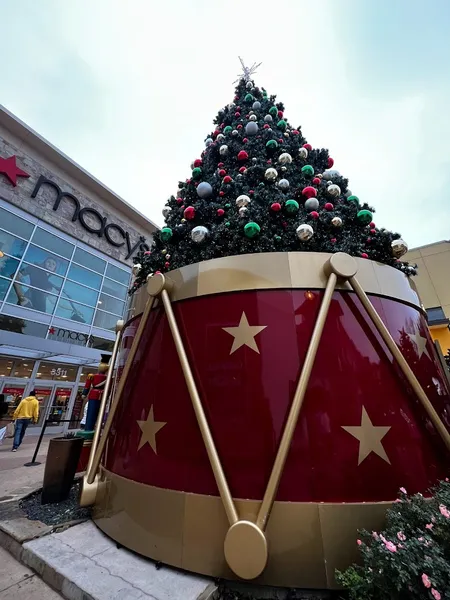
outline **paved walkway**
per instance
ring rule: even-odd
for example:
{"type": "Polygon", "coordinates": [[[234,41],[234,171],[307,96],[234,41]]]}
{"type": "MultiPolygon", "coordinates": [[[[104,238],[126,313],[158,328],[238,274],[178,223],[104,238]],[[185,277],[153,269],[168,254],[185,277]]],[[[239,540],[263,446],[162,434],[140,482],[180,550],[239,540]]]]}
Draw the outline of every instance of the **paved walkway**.
{"type": "Polygon", "coordinates": [[[4,549],[0,547],[0,600],[61,600],[61,596],[54,591],[43,582],[38,576],[18,562],[4,549]]]}

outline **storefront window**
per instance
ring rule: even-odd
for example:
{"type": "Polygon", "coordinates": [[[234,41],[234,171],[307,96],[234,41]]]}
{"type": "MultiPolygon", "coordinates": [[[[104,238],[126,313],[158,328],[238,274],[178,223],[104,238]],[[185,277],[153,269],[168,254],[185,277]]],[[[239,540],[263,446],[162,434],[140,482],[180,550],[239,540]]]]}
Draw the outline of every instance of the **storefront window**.
{"type": "Polygon", "coordinates": [[[93,272],[83,268],[77,265],[72,264],[69,270],[68,278],[76,282],[81,283],[95,289],[100,289],[101,282],[102,278],[101,276],[93,272]]]}
{"type": "Polygon", "coordinates": [[[62,297],[60,300],[55,314],[60,317],[80,323],[91,324],[94,313],[94,309],[81,304],[75,303],[68,299],[62,297]]]}
{"type": "Polygon", "coordinates": [[[0,330],[3,330],[27,335],[31,335],[36,337],[45,338],[47,334],[48,328],[48,324],[39,323],[34,321],[26,320],[7,315],[0,315],[0,330]]]}
{"type": "Polygon", "coordinates": [[[124,285],[128,286],[130,278],[129,272],[123,270],[109,263],[106,270],[106,276],[124,285]]]}
{"type": "Polygon", "coordinates": [[[97,310],[94,321],[94,326],[114,331],[117,323],[118,319],[117,315],[113,315],[99,310],[97,310]]]}
{"type": "Polygon", "coordinates": [[[12,278],[16,272],[19,265],[19,260],[4,255],[4,256],[0,258],[0,275],[5,278],[12,278]]]}
{"type": "Polygon", "coordinates": [[[54,363],[42,361],[39,366],[39,370],[36,374],[36,378],[44,380],[67,381],[65,382],[75,381],[77,374],[78,368],[77,366],[58,363],[54,363]]]}
{"type": "Polygon", "coordinates": [[[66,273],[69,262],[61,258],[54,254],[40,248],[36,246],[30,245],[25,255],[24,260],[33,265],[40,267],[53,274],[64,276],[66,273]]]}
{"type": "Polygon", "coordinates": [[[26,247],[27,242],[12,235],[0,229],[0,250],[5,253],[18,258],[21,258],[26,247]]]}
{"type": "Polygon", "coordinates": [[[90,336],[89,344],[88,345],[89,347],[107,352],[112,352],[114,344],[114,341],[99,337],[95,336],[90,336]]]}
{"type": "Polygon", "coordinates": [[[63,278],[43,269],[31,264],[23,263],[19,271],[16,276],[16,281],[17,285],[28,284],[36,288],[46,291],[57,293],[61,289],[63,282],[63,278]]]}
{"type": "Polygon", "coordinates": [[[14,304],[49,314],[53,314],[57,300],[57,296],[43,291],[19,284],[15,282],[7,298],[7,303],[14,304]]]}
{"type": "Polygon", "coordinates": [[[27,359],[15,359],[13,367],[11,371],[11,376],[21,378],[30,378],[34,367],[35,361],[27,359]]]}
{"type": "Polygon", "coordinates": [[[102,292],[115,297],[125,300],[127,293],[127,287],[123,286],[116,282],[105,278],[102,288],[102,292]]]}
{"type": "Polygon", "coordinates": [[[80,248],[77,248],[74,255],[73,261],[87,268],[95,271],[103,275],[105,268],[106,262],[103,260],[85,251],[80,248]]]}
{"type": "Polygon", "coordinates": [[[63,291],[63,295],[72,300],[76,301],[81,302],[90,306],[96,306],[98,297],[98,292],[94,290],[81,285],[70,281],[66,281],[63,291]]]}
{"type": "Polygon", "coordinates": [[[122,316],[124,311],[125,303],[112,297],[105,294],[101,294],[98,304],[101,309],[115,314],[121,316],[122,316]]]}
{"type": "Polygon", "coordinates": [[[11,373],[13,366],[13,361],[9,359],[4,358],[6,359],[1,358],[0,361],[0,377],[7,377],[11,375],[11,373]]]}
{"type": "Polygon", "coordinates": [[[28,240],[29,239],[34,228],[33,224],[21,218],[2,208],[0,208],[0,222],[3,229],[11,233],[19,236],[28,240]]]}
{"type": "Polygon", "coordinates": [[[73,251],[74,245],[40,228],[36,228],[31,242],[59,255],[69,259],[71,258],[73,251]]]}

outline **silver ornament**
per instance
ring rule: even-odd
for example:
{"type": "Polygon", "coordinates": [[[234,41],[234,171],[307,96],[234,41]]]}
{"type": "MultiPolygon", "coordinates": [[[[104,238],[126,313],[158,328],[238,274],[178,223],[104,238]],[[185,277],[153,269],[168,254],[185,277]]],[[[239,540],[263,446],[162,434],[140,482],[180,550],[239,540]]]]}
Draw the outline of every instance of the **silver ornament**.
{"type": "Polygon", "coordinates": [[[308,154],[308,150],[305,148],[301,147],[299,150],[299,157],[305,159],[307,158],[308,154]]]}
{"type": "Polygon", "coordinates": [[[258,132],[258,125],[254,121],[250,121],[246,126],[245,129],[245,133],[250,136],[256,135],[258,132]]]}
{"type": "Polygon", "coordinates": [[[246,206],[242,206],[244,207],[239,208],[239,216],[242,218],[246,216],[248,212],[248,208],[246,206]]]}
{"type": "Polygon", "coordinates": [[[289,132],[285,132],[284,135],[287,139],[289,136],[289,132]]]}
{"type": "Polygon", "coordinates": [[[268,132],[272,132],[273,131],[272,128],[268,128],[267,130],[268,132]]]}
{"type": "Polygon", "coordinates": [[[289,153],[285,152],[284,151],[278,158],[278,162],[281,164],[288,164],[292,163],[292,157],[289,153]]]}
{"type": "Polygon", "coordinates": [[[255,121],[257,120],[257,116],[253,114],[249,116],[250,121],[255,121]]]}
{"type": "Polygon", "coordinates": [[[306,224],[301,224],[296,230],[296,234],[300,241],[307,241],[311,239],[312,238],[314,234],[314,230],[313,229],[310,225],[306,224]]]}
{"type": "Polygon", "coordinates": [[[283,166],[282,165],[281,170],[282,172],[286,172],[287,171],[287,167],[283,166]]]}
{"type": "Polygon", "coordinates": [[[234,109],[235,108],[235,104],[233,103],[229,103],[227,106],[230,111],[234,109]]]}
{"type": "Polygon", "coordinates": [[[250,81],[249,80],[246,84],[246,88],[247,90],[251,90],[253,86],[253,83],[250,81]]]}
{"type": "Polygon", "coordinates": [[[276,169],[271,167],[271,168],[266,169],[265,174],[265,179],[269,181],[275,181],[278,176],[278,171],[277,173],[276,169]]]}
{"type": "Polygon", "coordinates": [[[228,150],[228,146],[226,145],[221,145],[219,151],[220,155],[225,156],[227,154],[228,150]]]}
{"type": "Polygon", "coordinates": [[[396,240],[393,240],[391,244],[392,252],[392,253],[395,258],[399,258],[408,252],[408,246],[406,242],[402,239],[400,238],[396,240]]]}
{"type": "Polygon", "coordinates": [[[332,221],[331,222],[334,227],[341,227],[343,223],[342,219],[340,217],[336,216],[332,219],[332,221]]]}
{"type": "Polygon", "coordinates": [[[132,271],[133,276],[137,276],[142,268],[142,265],[139,263],[138,263],[133,266],[132,271]]]}
{"type": "Polygon", "coordinates": [[[350,189],[348,189],[345,193],[344,195],[346,199],[347,198],[352,195],[353,195],[350,189]]]}
{"type": "Polygon", "coordinates": [[[237,173],[236,179],[239,180],[243,178],[243,174],[239,173],[238,175],[237,173]]]}
{"type": "Polygon", "coordinates": [[[261,103],[259,101],[255,101],[252,106],[253,110],[260,110],[261,106],[261,103]]]}
{"type": "Polygon", "coordinates": [[[253,115],[254,113],[254,112],[252,109],[250,112],[249,110],[249,115],[253,115]]]}
{"type": "Polygon", "coordinates": [[[327,189],[328,194],[332,196],[333,197],[337,197],[341,194],[341,190],[339,186],[335,184],[332,184],[328,186],[327,189]]]}
{"type": "Polygon", "coordinates": [[[239,207],[243,207],[248,205],[251,201],[251,199],[246,195],[240,195],[236,200],[236,205],[239,207]]]}
{"type": "Polygon", "coordinates": [[[323,179],[328,180],[332,180],[333,178],[340,177],[341,175],[339,171],[334,169],[328,169],[324,171],[323,175],[323,179]]]}
{"type": "Polygon", "coordinates": [[[283,178],[278,183],[278,187],[284,192],[288,190],[290,185],[288,180],[283,178]]]}
{"type": "Polygon", "coordinates": [[[212,196],[213,192],[212,186],[207,182],[201,182],[197,187],[196,189],[197,193],[200,198],[205,199],[209,198],[212,196]]]}
{"type": "Polygon", "coordinates": [[[221,134],[218,134],[216,139],[219,143],[220,142],[225,139],[225,138],[224,134],[220,133],[221,134]]]}
{"type": "Polygon", "coordinates": [[[165,206],[162,211],[162,214],[165,219],[168,217],[172,210],[173,209],[169,206],[165,206]]]}
{"type": "Polygon", "coordinates": [[[257,158],[255,157],[253,157],[252,160],[252,162],[256,163],[257,162],[257,158]]]}
{"type": "Polygon", "coordinates": [[[210,146],[213,142],[213,139],[211,138],[207,138],[205,142],[206,147],[210,146]]]}
{"type": "Polygon", "coordinates": [[[273,121],[273,119],[271,115],[270,114],[266,114],[268,115],[265,115],[264,120],[267,123],[269,123],[273,121]]]}
{"type": "Polygon", "coordinates": [[[169,260],[170,260],[171,256],[170,254],[166,254],[166,259],[169,260]]]}
{"type": "Polygon", "coordinates": [[[232,130],[232,136],[234,136],[235,137],[239,135],[239,134],[238,130],[234,129],[236,130],[232,130]]]}
{"type": "Polygon", "coordinates": [[[207,237],[209,233],[209,231],[206,227],[202,226],[197,226],[191,230],[191,239],[196,243],[200,243],[204,241],[207,237]]]}
{"type": "Polygon", "coordinates": [[[310,212],[311,211],[316,211],[319,207],[319,201],[316,199],[318,198],[310,198],[306,200],[304,205],[306,210],[310,212]]]}

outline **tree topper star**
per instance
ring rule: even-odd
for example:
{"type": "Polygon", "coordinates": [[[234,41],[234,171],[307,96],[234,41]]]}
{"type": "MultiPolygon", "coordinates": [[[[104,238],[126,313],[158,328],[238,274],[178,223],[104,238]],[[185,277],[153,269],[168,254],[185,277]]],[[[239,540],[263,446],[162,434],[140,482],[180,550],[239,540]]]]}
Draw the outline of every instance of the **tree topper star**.
{"type": "Polygon", "coordinates": [[[246,67],[241,57],[238,57],[240,61],[242,67],[243,73],[238,75],[238,79],[233,82],[234,84],[239,82],[242,79],[247,82],[250,81],[250,80],[252,76],[261,65],[263,63],[257,63],[259,64],[253,63],[254,64],[250,67],[246,67]]]}

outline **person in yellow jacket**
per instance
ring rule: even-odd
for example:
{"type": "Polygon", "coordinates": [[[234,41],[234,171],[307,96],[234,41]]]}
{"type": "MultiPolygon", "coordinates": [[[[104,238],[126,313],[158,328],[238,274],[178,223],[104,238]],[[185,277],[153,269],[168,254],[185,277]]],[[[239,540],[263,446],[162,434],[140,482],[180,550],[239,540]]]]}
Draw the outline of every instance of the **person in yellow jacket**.
{"type": "Polygon", "coordinates": [[[13,419],[15,420],[15,429],[12,452],[16,452],[18,448],[21,444],[27,428],[31,421],[37,424],[39,415],[39,402],[36,397],[36,391],[32,390],[29,396],[21,400],[13,415],[13,419]]]}

